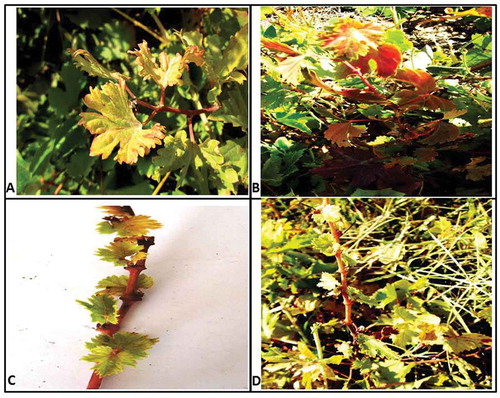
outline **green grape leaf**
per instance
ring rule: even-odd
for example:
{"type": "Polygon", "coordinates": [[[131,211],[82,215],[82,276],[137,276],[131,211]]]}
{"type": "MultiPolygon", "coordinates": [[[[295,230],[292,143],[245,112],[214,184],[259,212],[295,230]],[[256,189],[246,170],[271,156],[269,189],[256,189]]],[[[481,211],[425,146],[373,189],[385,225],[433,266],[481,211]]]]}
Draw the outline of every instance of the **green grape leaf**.
{"type": "Polygon", "coordinates": [[[110,222],[104,221],[99,223],[96,230],[100,233],[103,234],[111,234],[115,233],[115,230],[113,226],[110,222]]]}
{"type": "Polygon", "coordinates": [[[152,219],[148,216],[140,215],[135,216],[131,216],[118,221],[113,220],[99,223],[98,226],[98,231],[102,233],[116,233],[122,237],[130,237],[146,235],[150,230],[161,228],[162,224],[152,219]]]}
{"type": "Polygon", "coordinates": [[[246,184],[248,177],[248,164],[247,141],[247,137],[243,137],[239,139],[227,140],[226,143],[219,148],[222,155],[226,164],[228,164],[236,170],[241,182],[246,184]]]}
{"type": "Polygon", "coordinates": [[[96,159],[89,156],[86,149],[74,153],[71,157],[70,161],[67,165],[66,171],[71,177],[79,179],[88,175],[90,172],[94,164],[96,159]]]}
{"type": "Polygon", "coordinates": [[[313,239],[312,244],[313,248],[328,256],[333,256],[339,250],[340,246],[334,239],[332,235],[328,233],[324,233],[313,239]]]}
{"type": "Polygon", "coordinates": [[[137,245],[137,243],[129,241],[116,241],[111,243],[104,248],[101,248],[96,251],[96,255],[100,257],[101,260],[111,262],[116,266],[122,266],[126,265],[131,262],[134,263],[146,257],[148,253],[140,252],[145,248],[143,246],[137,245]]]}
{"type": "Polygon", "coordinates": [[[492,323],[492,307],[490,306],[488,306],[477,313],[477,314],[481,319],[485,319],[490,325],[491,327],[492,323]]]}
{"type": "Polygon", "coordinates": [[[114,71],[109,70],[99,63],[88,51],[81,49],[75,50],[70,48],[66,51],[70,53],[77,68],[78,68],[86,72],[90,75],[108,79],[120,81],[121,80],[127,80],[131,78],[114,71]]]}
{"type": "Polygon", "coordinates": [[[276,112],[275,117],[278,122],[294,128],[299,129],[299,130],[310,134],[312,132],[311,128],[307,124],[308,122],[315,121],[314,117],[313,119],[307,112],[287,111],[289,112],[276,112]]]}
{"type": "MultiPolygon", "coordinates": [[[[112,275],[98,282],[96,288],[101,289],[96,292],[97,296],[104,294],[114,296],[121,296],[125,290],[129,279],[129,275],[112,275]]],[[[137,280],[136,290],[152,288],[154,279],[144,274],[140,274],[137,280]]]]}
{"type": "Polygon", "coordinates": [[[118,314],[118,307],[117,302],[112,296],[106,295],[95,295],[90,297],[87,302],[76,300],[77,302],[89,310],[91,314],[91,318],[93,322],[97,322],[102,324],[106,323],[110,323],[115,324],[118,320],[117,316],[118,314]]]}
{"type": "Polygon", "coordinates": [[[165,128],[158,123],[154,124],[151,129],[143,129],[142,123],[137,120],[132,110],[124,87],[118,83],[108,82],[101,88],[90,89],[90,94],[85,95],[84,102],[88,107],[96,110],[101,113],[89,112],[80,113],[81,118],[79,124],[84,126],[90,133],[96,135],[92,143],[90,151],[90,156],[97,156],[102,155],[103,159],[107,159],[115,147],[119,145],[118,153],[114,159],[120,163],[132,164],[137,162],[138,156],[144,156],[162,140],[165,136],[164,132],[165,128]]]}
{"type": "Polygon", "coordinates": [[[248,86],[244,84],[227,91],[227,94],[218,99],[222,102],[222,107],[215,112],[211,113],[209,117],[210,120],[219,121],[226,123],[230,123],[236,127],[241,127],[243,131],[247,132],[248,126],[248,86]]]}
{"type": "Polygon", "coordinates": [[[138,360],[148,356],[148,350],[160,340],[156,338],[150,338],[146,335],[136,333],[124,332],[118,332],[111,336],[104,334],[99,335],[93,338],[90,342],[86,343],[86,347],[91,353],[81,358],[83,360],[96,363],[92,368],[97,372],[100,377],[106,377],[122,372],[125,366],[130,366],[135,367],[138,360]]]}
{"type": "Polygon", "coordinates": [[[140,50],[129,51],[129,53],[136,56],[136,63],[139,68],[139,75],[146,80],[151,79],[163,89],[170,86],[179,85],[183,84],[181,77],[191,61],[200,67],[205,62],[203,56],[204,50],[199,50],[197,46],[189,46],[182,57],[178,52],[175,56],[170,57],[165,51],[161,52],[158,57],[159,65],[157,63],[148,46],[147,42],[144,40],[138,46],[140,50]]]}
{"type": "Polygon", "coordinates": [[[228,45],[223,52],[221,65],[219,74],[223,80],[228,80],[234,71],[246,69],[248,64],[248,24],[246,24],[237,32],[231,38],[228,45]]]}
{"type": "Polygon", "coordinates": [[[158,150],[157,154],[159,154],[152,159],[154,165],[162,167],[163,172],[173,171],[184,167],[189,164],[190,160],[189,154],[187,153],[191,146],[191,142],[189,141],[186,131],[182,130],[177,132],[174,136],[172,135],[167,136],[164,140],[164,147],[158,150]]]}
{"type": "Polygon", "coordinates": [[[397,353],[388,347],[384,342],[373,337],[365,334],[359,334],[357,338],[359,345],[360,351],[368,356],[376,358],[379,357],[390,359],[398,359],[401,357],[397,353]]]}

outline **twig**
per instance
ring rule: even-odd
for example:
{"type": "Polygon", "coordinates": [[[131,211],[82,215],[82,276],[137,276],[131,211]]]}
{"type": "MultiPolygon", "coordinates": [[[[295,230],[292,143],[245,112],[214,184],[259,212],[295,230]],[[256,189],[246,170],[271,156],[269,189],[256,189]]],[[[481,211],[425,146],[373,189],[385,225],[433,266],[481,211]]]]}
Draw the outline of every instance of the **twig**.
{"type": "Polygon", "coordinates": [[[152,195],[158,195],[171,173],[171,171],[168,171],[159,183],[153,192],[152,195]]]}
{"type": "Polygon", "coordinates": [[[136,26],[141,28],[162,43],[166,40],[164,39],[156,33],[143,24],[120,10],[116,8],[112,8],[112,10],[113,10],[131,22],[136,26]]]}
{"type": "MultiPolygon", "coordinates": [[[[348,292],[348,283],[347,279],[348,273],[347,268],[344,263],[342,257],[342,253],[341,249],[338,249],[335,254],[335,258],[336,258],[341,276],[341,296],[342,294],[345,310],[345,317],[343,323],[348,328],[354,338],[358,333],[356,325],[352,322],[352,306],[353,302],[350,298],[348,292]]],[[[340,244],[340,237],[342,236],[342,232],[338,230],[338,229],[334,222],[328,222],[329,227],[332,235],[336,243],[340,244]]],[[[323,205],[328,205],[330,200],[325,198],[323,201],[323,205]]]]}

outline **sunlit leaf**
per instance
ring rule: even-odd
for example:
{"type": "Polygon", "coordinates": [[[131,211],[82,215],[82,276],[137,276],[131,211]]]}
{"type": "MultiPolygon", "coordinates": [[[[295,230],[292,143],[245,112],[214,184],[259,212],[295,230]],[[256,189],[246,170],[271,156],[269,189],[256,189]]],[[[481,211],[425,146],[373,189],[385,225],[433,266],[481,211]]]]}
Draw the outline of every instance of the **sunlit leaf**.
{"type": "Polygon", "coordinates": [[[444,347],[445,351],[452,352],[458,354],[465,351],[470,351],[484,346],[491,345],[492,338],[483,334],[475,333],[465,333],[460,335],[455,335],[448,337],[446,337],[444,347]]]}
{"type": "Polygon", "coordinates": [[[159,86],[164,89],[169,86],[179,85],[182,84],[181,78],[183,73],[187,68],[189,62],[193,62],[199,66],[203,65],[205,61],[203,57],[204,50],[200,50],[197,46],[189,46],[182,57],[179,53],[173,56],[169,56],[164,50],[159,54],[158,59],[159,64],[157,63],[148,46],[147,42],[144,40],[138,45],[139,50],[130,51],[128,52],[136,56],[136,63],[139,68],[139,75],[144,77],[144,80],[151,79],[159,86]]]}
{"type": "Polygon", "coordinates": [[[277,41],[264,38],[261,38],[261,40],[262,46],[272,51],[284,53],[293,56],[301,55],[301,53],[294,50],[294,49],[287,45],[283,43],[281,43],[277,41]]]}
{"type": "Polygon", "coordinates": [[[336,24],[329,28],[329,31],[320,36],[323,46],[333,50],[337,57],[345,57],[348,59],[355,59],[359,56],[363,56],[367,54],[370,49],[376,49],[379,45],[385,35],[385,31],[383,27],[371,22],[363,23],[350,18],[344,18],[339,20],[336,24]]]}
{"type": "Polygon", "coordinates": [[[71,55],[73,59],[76,66],[80,69],[86,72],[92,76],[96,76],[107,79],[118,80],[126,80],[130,79],[130,78],[119,73],[106,68],[95,59],[88,51],[81,49],[75,50],[71,48],[67,50],[71,55]]]}
{"type": "Polygon", "coordinates": [[[429,73],[422,70],[404,69],[399,69],[394,77],[397,81],[398,80],[410,83],[416,87],[418,93],[430,93],[436,90],[436,86],[434,78],[429,73]]]}
{"type": "Polygon", "coordinates": [[[90,151],[91,156],[97,156],[101,155],[103,159],[107,159],[115,147],[119,146],[118,152],[114,159],[121,163],[133,164],[137,162],[138,156],[148,155],[150,149],[161,143],[165,135],[164,132],[165,128],[158,123],[154,124],[151,129],[144,129],[141,122],[137,120],[130,106],[126,91],[120,84],[110,82],[99,88],[90,89],[90,94],[85,96],[84,103],[91,108],[101,113],[89,112],[80,113],[81,119],[78,123],[83,126],[96,136],[92,143],[90,151]]]}

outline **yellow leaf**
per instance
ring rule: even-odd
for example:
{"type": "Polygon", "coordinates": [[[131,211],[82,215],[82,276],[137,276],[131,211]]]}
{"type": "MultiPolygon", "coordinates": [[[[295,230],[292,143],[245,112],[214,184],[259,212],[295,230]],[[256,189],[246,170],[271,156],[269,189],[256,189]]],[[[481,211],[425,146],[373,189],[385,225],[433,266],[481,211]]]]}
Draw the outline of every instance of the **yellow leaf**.
{"type": "Polygon", "coordinates": [[[142,123],[137,120],[130,106],[126,91],[120,84],[108,82],[101,89],[97,88],[91,89],[84,99],[84,103],[91,108],[101,113],[89,112],[80,113],[81,118],[79,124],[84,126],[90,133],[96,135],[92,143],[90,151],[90,156],[97,156],[101,155],[103,159],[107,159],[115,147],[120,146],[117,155],[114,159],[121,163],[133,164],[137,162],[139,156],[147,155],[152,148],[161,143],[164,136],[164,127],[157,123],[150,129],[143,129],[142,123]]]}

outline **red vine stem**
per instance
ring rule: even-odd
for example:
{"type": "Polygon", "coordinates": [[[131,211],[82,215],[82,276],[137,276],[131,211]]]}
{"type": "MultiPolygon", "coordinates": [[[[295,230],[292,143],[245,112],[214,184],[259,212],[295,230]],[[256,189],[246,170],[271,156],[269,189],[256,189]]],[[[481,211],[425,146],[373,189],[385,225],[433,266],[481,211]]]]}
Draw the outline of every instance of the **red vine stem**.
{"type": "MultiPolygon", "coordinates": [[[[117,323],[113,324],[109,323],[101,324],[97,324],[96,330],[102,333],[112,336],[119,331],[122,322],[128,312],[135,302],[142,300],[142,295],[137,290],[137,284],[140,273],[147,268],[145,266],[146,259],[142,259],[134,263],[129,263],[125,268],[129,273],[129,278],[123,294],[120,298],[122,303],[118,311],[117,323]]],[[[154,245],[154,237],[150,236],[142,236],[139,237],[115,238],[114,241],[132,240],[137,242],[138,245],[143,246],[142,252],[147,253],[150,246],[154,245]]],[[[86,389],[99,389],[103,380],[94,369],[86,389]]]]}
{"type": "Polygon", "coordinates": [[[133,99],[137,104],[152,110],[157,113],[160,112],[169,112],[177,114],[181,114],[189,116],[196,116],[205,113],[210,113],[220,109],[220,105],[216,103],[208,107],[195,110],[185,110],[171,107],[163,105],[164,100],[165,90],[162,90],[160,101],[160,105],[156,106],[152,105],[145,101],[137,98],[127,85],[126,83],[123,83],[125,88],[128,93],[133,99]]]}
{"type": "Polygon", "coordinates": [[[340,60],[341,64],[342,63],[361,79],[368,89],[378,96],[382,98],[386,98],[384,96],[380,94],[376,88],[371,84],[361,72],[360,69],[354,66],[347,61],[343,60],[340,60]]]}
{"type": "MultiPolygon", "coordinates": [[[[352,306],[353,302],[350,298],[348,294],[348,284],[347,279],[348,273],[347,268],[343,261],[342,257],[342,253],[341,249],[338,249],[335,254],[336,259],[339,267],[339,271],[341,275],[341,296],[342,294],[345,310],[345,315],[343,323],[350,331],[352,336],[354,337],[358,334],[356,325],[352,322],[352,306]]],[[[338,229],[334,222],[328,222],[329,227],[332,235],[336,243],[340,245],[340,237],[342,236],[342,232],[338,229]]],[[[323,203],[325,205],[329,205],[329,200],[324,198],[323,203]]]]}

